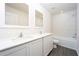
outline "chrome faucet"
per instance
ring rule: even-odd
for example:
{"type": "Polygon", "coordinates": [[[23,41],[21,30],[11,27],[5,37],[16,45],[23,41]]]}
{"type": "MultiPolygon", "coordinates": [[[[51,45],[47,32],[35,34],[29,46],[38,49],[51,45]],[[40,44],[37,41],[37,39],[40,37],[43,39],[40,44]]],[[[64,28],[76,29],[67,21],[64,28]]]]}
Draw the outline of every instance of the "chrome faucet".
{"type": "Polygon", "coordinates": [[[21,32],[19,36],[21,39],[23,37],[23,33],[21,32]]]}
{"type": "Polygon", "coordinates": [[[40,31],[40,34],[42,34],[42,31],[40,31]]]}

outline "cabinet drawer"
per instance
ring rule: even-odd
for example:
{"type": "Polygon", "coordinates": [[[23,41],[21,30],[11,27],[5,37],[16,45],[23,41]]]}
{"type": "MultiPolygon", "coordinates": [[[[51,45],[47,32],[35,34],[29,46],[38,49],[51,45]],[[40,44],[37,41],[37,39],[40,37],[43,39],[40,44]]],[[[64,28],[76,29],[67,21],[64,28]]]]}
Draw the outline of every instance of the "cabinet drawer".
{"type": "Polygon", "coordinates": [[[22,45],[10,48],[5,50],[6,51],[1,51],[0,54],[0,56],[6,56],[15,52],[19,50],[21,50],[21,49],[26,47],[25,43],[24,45],[22,45]]]}

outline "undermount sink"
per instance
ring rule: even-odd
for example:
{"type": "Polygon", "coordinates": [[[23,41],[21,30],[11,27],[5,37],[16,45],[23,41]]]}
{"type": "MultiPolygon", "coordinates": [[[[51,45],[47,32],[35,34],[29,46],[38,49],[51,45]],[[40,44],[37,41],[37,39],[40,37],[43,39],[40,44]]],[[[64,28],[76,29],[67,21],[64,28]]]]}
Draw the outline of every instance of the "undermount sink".
{"type": "Polygon", "coordinates": [[[22,37],[27,38],[34,38],[39,36],[39,34],[34,34],[36,35],[25,35],[22,37]]]}
{"type": "Polygon", "coordinates": [[[26,41],[30,39],[32,39],[38,36],[34,35],[26,35],[22,37],[18,37],[14,39],[11,40],[14,42],[18,42],[23,41],[27,40],[26,41]]]}
{"type": "Polygon", "coordinates": [[[32,35],[28,34],[30,35],[23,35],[22,37],[18,37],[14,39],[11,40],[15,43],[18,42],[28,41],[31,40],[42,37],[44,35],[42,34],[36,34],[32,35]]]}

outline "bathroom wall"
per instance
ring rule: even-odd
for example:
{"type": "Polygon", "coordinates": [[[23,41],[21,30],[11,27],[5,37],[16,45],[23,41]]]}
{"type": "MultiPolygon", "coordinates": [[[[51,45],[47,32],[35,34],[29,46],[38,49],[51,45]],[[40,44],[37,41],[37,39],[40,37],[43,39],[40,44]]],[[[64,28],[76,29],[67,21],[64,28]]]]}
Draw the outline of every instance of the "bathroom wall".
{"type": "Polygon", "coordinates": [[[79,56],[79,4],[77,4],[77,52],[79,56]]]}
{"type": "Polygon", "coordinates": [[[59,38],[57,38],[59,41],[59,45],[72,49],[76,50],[76,10],[72,10],[70,11],[61,13],[56,15],[52,15],[52,32],[54,35],[55,36],[59,38]]]}
{"type": "Polygon", "coordinates": [[[5,4],[1,3],[0,4],[0,26],[3,26],[5,23],[4,24],[5,20],[5,11],[4,13],[5,10],[5,6],[4,8],[5,4]]]}
{"type": "MultiPolygon", "coordinates": [[[[43,8],[38,4],[32,3],[30,3],[24,2],[29,5],[29,26],[23,27],[18,26],[20,27],[16,26],[13,26],[15,27],[11,26],[9,27],[8,25],[8,28],[5,24],[5,4],[4,3],[0,3],[0,39],[3,39],[14,38],[18,37],[19,33],[22,32],[26,35],[29,34],[35,34],[39,33],[40,30],[46,32],[51,32],[51,26],[50,28],[51,22],[50,24],[51,20],[50,17],[50,13],[43,8]],[[42,28],[38,27],[35,27],[35,9],[39,10],[41,12],[42,11],[44,15],[43,17],[44,17],[43,23],[43,27],[42,28]]],[[[15,2],[11,1],[8,3],[13,2],[11,3],[15,3],[18,1],[13,1],[15,2]]],[[[22,1],[21,2],[22,4],[22,1]]],[[[6,3],[7,3],[7,2],[6,1],[6,3]]]]}
{"type": "Polygon", "coordinates": [[[15,27],[17,28],[13,27],[15,28],[10,27],[12,28],[8,27],[0,27],[0,40],[3,39],[12,39],[16,38],[14,39],[18,38],[20,33],[22,32],[24,37],[24,35],[27,35],[38,34],[40,30],[43,30],[40,28],[35,28],[37,27],[33,28],[29,27],[23,28],[19,28],[15,27]]]}
{"type": "Polygon", "coordinates": [[[76,10],[71,10],[73,11],[64,12],[54,16],[52,14],[52,31],[54,34],[54,35],[66,37],[70,37],[75,38],[76,30],[76,10]]]}

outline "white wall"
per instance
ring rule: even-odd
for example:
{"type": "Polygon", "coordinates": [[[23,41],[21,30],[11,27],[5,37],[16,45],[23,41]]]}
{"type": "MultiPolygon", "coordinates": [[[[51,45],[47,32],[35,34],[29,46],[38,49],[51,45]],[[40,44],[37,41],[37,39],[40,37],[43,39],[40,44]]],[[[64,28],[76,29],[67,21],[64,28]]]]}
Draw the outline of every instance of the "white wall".
{"type": "Polygon", "coordinates": [[[5,24],[5,22],[4,24],[5,20],[5,4],[1,3],[0,4],[0,26],[6,25],[5,24]]]}
{"type": "Polygon", "coordinates": [[[0,27],[0,40],[5,39],[13,39],[18,37],[21,32],[22,32],[24,37],[24,35],[37,34],[38,34],[41,29],[42,28],[30,28],[32,27],[23,28],[13,27],[15,28],[10,27],[12,28],[8,27],[0,27]]]}
{"type": "Polygon", "coordinates": [[[52,14],[52,33],[54,33],[54,36],[59,37],[57,38],[59,41],[59,45],[72,49],[76,50],[76,34],[75,36],[76,30],[76,10],[72,10],[74,11],[63,12],[65,13],[58,14],[54,16],[52,14]]]}
{"type": "Polygon", "coordinates": [[[67,11],[69,12],[65,12],[54,16],[52,14],[52,31],[54,34],[54,35],[66,37],[73,37],[71,38],[75,37],[76,29],[76,11],[67,11]]]}
{"type": "MultiPolygon", "coordinates": [[[[4,3],[0,3],[0,39],[5,39],[17,37],[21,31],[22,32],[28,34],[33,34],[34,33],[35,34],[40,32],[41,29],[42,31],[42,28],[39,28],[35,27],[35,9],[36,9],[43,13],[44,14],[43,19],[44,17],[43,23],[43,31],[46,32],[51,32],[51,22],[50,24],[51,20],[50,17],[50,13],[43,8],[38,4],[31,3],[27,3],[25,4],[29,5],[29,26],[25,28],[23,27],[24,28],[20,27],[22,28],[18,27],[2,27],[5,26],[5,4],[4,3]]],[[[16,3],[18,1],[13,1],[15,2],[11,1],[8,3],[12,2],[12,3],[16,3]]],[[[24,1],[19,2],[21,3],[24,1]]],[[[7,3],[9,2],[5,2],[7,3]]]]}
{"type": "Polygon", "coordinates": [[[79,56],[79,4],[77,4],[77,52],[79,56]]]}

